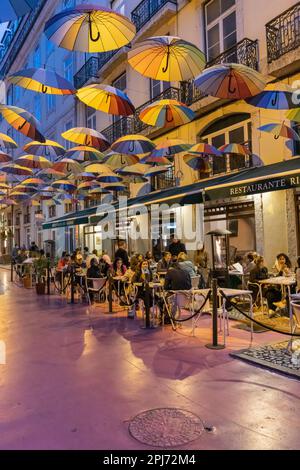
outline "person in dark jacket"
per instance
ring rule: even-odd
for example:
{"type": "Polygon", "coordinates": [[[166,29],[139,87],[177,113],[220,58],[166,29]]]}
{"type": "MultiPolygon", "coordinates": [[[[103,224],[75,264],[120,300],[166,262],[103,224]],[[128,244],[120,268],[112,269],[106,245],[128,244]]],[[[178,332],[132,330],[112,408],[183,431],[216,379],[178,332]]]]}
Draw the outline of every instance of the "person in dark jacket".
{"type": "Polygon", "coordinates": [[[116,252],[115,253],[115,260],[119,258],[121,258],[123,262],[124,265],[128,268],[130,264],[129,262],[128,253],[126,249],[126,245],[124,241],[119,241],[118,244],[118,248],[116,252]]]}
{"type": "Polygon", "coordinates": [[[99,278],[101,277],[101,273],[99,265],[96,258],[92,258],[90,262],[90,266],[87,271],[87,277],[90,278],[99,278]]]}
{"type": "Polygon", "coordinates": [[[183,243],[173,235],[170,238],[171,242],[168,248],[168,250],[171,254],[173,258],[177,258],[178,254],[182,252],[186,253],[186,248],[184,243],[183,243]]]}
{"type": "Polygon", "coordinates": [[[163,258],[158,262],[157,267],[157,272],[161,272],[166,271],[171,267],[172,263],[172,256],[170,252],[166,251],[163,254],[163,258]]]}
{"type": "Polygon", "coordinates": [[[189,273],[180,268],[180,267],[178,263],[174,263],[171,268],[167,271],[165,279],[164,289],[167,290],[189,290],[192,288],[191,279],[189,273]]]}

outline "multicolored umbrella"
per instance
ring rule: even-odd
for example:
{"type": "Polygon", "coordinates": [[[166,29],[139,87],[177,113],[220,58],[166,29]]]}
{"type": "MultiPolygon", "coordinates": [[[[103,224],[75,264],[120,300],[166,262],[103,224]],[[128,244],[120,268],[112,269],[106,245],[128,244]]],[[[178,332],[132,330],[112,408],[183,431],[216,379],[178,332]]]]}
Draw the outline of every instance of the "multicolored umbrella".
{"type": "Polygon", "coordinates": [[[111,169],[106,165],[102,163],[90,163],[86,165],[85,166],[85,171],[89,173],[92,173],[97,175],[102,173],[111,171],[111,169]]]}
{"type": "Polygon", "coordinates": [[[77,51],[89,53],[98,52],[104,52],[118,49],[126,45],[134,38],[136,31],[134,24],[126,17],[115,11],[101,6],[93,5],[76,5],[75,7],[62,11],[51,18],[46,22],[45,29],[45,33],[47,37],[61,47],[73,51],[77,51]]]}
{"type": "Polygon", "coordinates": [[[234,154],[248,156],[246,155],[251,155],[251,152],[247,146],[241,144],[233,143],[231,144],[226,144],[220,147],[219,149],[222,153],[227,154],[234,154]]]}
{"type": "Polygon", "coordinates": [[[1,151],[0,152],[0,164],[2,163],[6,163],[12,161],[12,157],[6,153],[5,153],[1,151]]]}
{"type": "Polygon", "coordinates": [[[231,63],[233,64],[221,64],[210,67],[204,70],[195,80],[195,84],[204,94],[225,99],[244,99],[258,94],[266,87],[266,78],[255,70],[245,65],[231,63]]]}
{"type": "Polygon", "coordinates": [[[66,151],[66,157],[69,158],[73,159],[79,162],[97,162],[104,161],[104,155],[98,150],[92,147],[84,146],[78,146],[70,149],[66,151]]]}
{"type": "Polygon", "coordinates": [[[9,189],[9,185],[3,182],[0,182],[0,188],[3,189],[9,189]]]}
{"type": "Polygon", "coordinates": [[[7,78],[8,80],[15,85],[20,86],[26,89],[45,94],[64,95],[71,95],[76,93],[76,89],[72,85],[71,83],[61,76],[54,71],[43,68],[29,68],[16,72],[7,78]]]}
{"type": "Polygon", "coordinates": [[[63,158],[53,164],[53,169],[60,172],[64,172],[67,173],[72,171],[74,173],[78,173],[82,171],[82,168],[80,164],[76,161],[70,158],[63,158]]]}
{"type": "Polygon", "coordinates": [[[157,144],[155,148],[151,153],[151,157],[171,157],[179,153],[184,152],[191,149],[191,145],[186,143],[180,139],[166,139],[157,144]]]}
{"type": "Polygon", "coordinates": [[[81,102],[95,109],[109,114],[121,116],[128,116],[134,114],[135,108],[127,95],[122,91],[109,85],[97,84],[92,84],[77,90],[77,96],[81,102]]]}
{"type": "Polygon", "coordinates": [[[65,172],[59,171],[52,168],[42,169],[39,173],[38,172],[39,176],[44,176],[44,175],[51,178],[60,178],[64,176],[65,176],[65,172]]]}
{"type": "Polygon", "coordinates": [[[115,171],[117,173],[123,176],[144,176],[145,178],[145,173],[150,170],[149,169],[149,165],[145,164],[137,163],[137,164],[126,166],[115,171]]]}
{"type": "Polygon", "coordinates": [[[0,111],[9,124],[18,131],[30,138],[34,140],[38,140],[40,142],[46,142],[45,137],[41,134],[37,128],[38,126],[37,120],[34,117],[34,116],[27,111],[21,108],[14,106],[4,105],[0,105],[0,111]]]}
{"type": "Polygon", "coordinates": [[[68,180],[64,179],[60,180],[58,180],[54,182],[53,182],[51,186],[54,188],[66,191],[73,191],[77,189],[77,188],[76,184],[73,183],[68,180]]]}
{"type": "Polygon", "coordinates": [[[98,177],[97,175],[97,181],[105,183],[113,183],[122,181],[122,177],[118,176],[116,173],[111,170],[101,173],[98,177]]]}
{"type": "Polygon", "coordinates": [[[110,144],[104,135],[92,129],[83,127],[73,128],[68,130],[61,134],[64,139],[74,142],[80,145],[83,145],[93,147],[101,151],[101,152],[106,150],[109,148],[110,144]]]}
{"type": "Polygon", "coordinates": [[[170,165],[171,162],[165,157],[156,156],[152,156],[152,154],[142,158],[139,163],[158,166],[162,165],[163,166],[170,165]]]}
{"type": "Polygon", "coordinates": [[[147,177],[153,177],[165,172],[169,171],[170,167],[170,164],[168,167],[162,166],[151,167],[149,168],[148,166],[148,170],[145,172],[144,176],[147,177]]]}
{"type": "Polygon", "coordinates": [[[9,21],[13,21],[25,15],[35,8],[38,4],[38,0],[1,0],[0,23],[3,23],[9,21]]]}
{"type": "Polygon", "coordinates": [[[205,54],[193,44],[177,37],[169,36],[160,36],[148,38],[134,45],[128,54],[128,62],[133,68],[144,76],[150,78],[157,80],[170,81],[185,81],[196,77],[205,67],[205,54]]]}
{"type": "Polygon", "coordinates": [[[17,205],[17,202],[10,198],[2,198],[4,199],[0,199],[0,205],[5,205],[10,206],[17,205]]]}
{"type": "Polygon", "coordinates": [[[24,155],[26,156],[22,156],[15,160],[16,163],[24,167],[34,169],[43,169],[52,167],[52,163],[47,159],[45,157],[34,155],[24,155]]]}
{"type": "Polygon", "coordinates": [[[114,191],[118,192],[119,191],[123,191],[127,189],[127,186],[124,184],[120,183],[116,182],[118,183],[110,183],[103,185],[103,188],[108,191],[114,191]]]}
{"type": "Polygon", "coordinates": [[[151,140],[146,137],[142,135],[128,135],[122,137],[118,139],[111,145],[111,149],[116,153],[134,155],[141,155],[149,153],[155,148],[155,144],[151,140]]]}
{"type": "Polygon", "coordinates": [[[43,185],[44,183],[44,181],[40,178],[32,177],[34,178],[27,178],[20,183],[21,185],[28,186],[34,186],[34,187],[39,185],[43,185]]]}
{"type": "Polygon", "coordinates": [[[266,109],[281,110],[287,110],[297,108],[299,107],[298,101],[294,99],[295,97],[296,90],[288,85],[281,83],[276,83],[272,84],[268,84],[265,89],[265,90],[260,93],[252,98],[246,99],[247,103],[253,106],[266,109]]]}
{"type": "Polygon", "coordinates": [[[65,154],[65,148],[57,142],[48,139],[43,143],[35,141],[27,143],[23,148],[26,153],[43,156],[45,157],[56,158],[61,156],[65,154]]]}
{"type": "Polygon", "coordinates": [[[83,182],[78,184],[77,189],[80,190],[88,190],[97,188],[101,185],[100,184],[98,181],[92,180],[93,181],[89,181],[83,182]]]}
{"type": "Polygon", "coordinates": [[[299,134],[298,136],[297,132],[290,127],[284,124],[284,122],[279,124],[275,123],[272,123],[259,127],[258,130],[268,133],[270,133],[274,135],[274,139],[279,139],[279,137],[283,137],[289,139],[300,141],[299,134]]]}
{"type": "Polygon", "coordinates": [[[186,155],[183,158],[186,164],[194,170],[196,171],[200,171],[204,173],[208,173],[212,170],[211,169],[208,158],[207,156],[198,154],[192,154],[190,153],[186,155]]]}
{"type": "Polygon", "coordinates": [[[141,111],[139,115],[139,119],[145,123],[152,126],[157,127],[170,128],[188,123],[195,118],[195,114],[189,107],[182,103],[176,100],[169,99],[165,99],[152,103],[141,111]]]}
{"type": "Polygon", "coordinates": [[[189,154],[197,153],[202,155],[221,156],[222,156],[222,152],[215,147],[207,143],[201,142],[192,146],[189,150],[189,154]]]}
{"type": "Polygon", "coordinates": [[[286,115],[287,119],[290,119],[288,120],[296,122],[300,123],[300,106],[299,108],[290,110],[286,115]]]}
{"type": "Polygon", "coordinates": [[[123,154],[111,152],[105,156],[103,160],[104,163],[108,165],[113,169],[118,169],[122,167],[122,166],[134,164],[139,162],[139,158],[137,155],[123,154]]]}
{"type": "Polygon", "coordinates": [[[14,149],[18,147],[17,143],[9,136],[5,134],[1,133],[0,134],[0,148],[10,149],[14,149]]]}
{"type": "Polygon", "coordinates": [[[89,181],[94,180],[95,176],[95,174],[91,172],[83,172],[76,174],[76,178],[79,179],[86,181],[89,181]]]}
{"type": "Polygon", "coordinates": [[[104,188],[100,186],[101,187],[95,188],[89,191],[89,196],[95,196],[99,194],[109,194],[109,191],[104,188]]]}
{"type": "Polygon", "coordinates": [[[1,167],[1,171],[7,173],[17,175],[26,175],[24,176],[32,175],[32,173],[33,173],[31,169],[24,167],[14,163],[10,163],[6,164],[1,167]]]}

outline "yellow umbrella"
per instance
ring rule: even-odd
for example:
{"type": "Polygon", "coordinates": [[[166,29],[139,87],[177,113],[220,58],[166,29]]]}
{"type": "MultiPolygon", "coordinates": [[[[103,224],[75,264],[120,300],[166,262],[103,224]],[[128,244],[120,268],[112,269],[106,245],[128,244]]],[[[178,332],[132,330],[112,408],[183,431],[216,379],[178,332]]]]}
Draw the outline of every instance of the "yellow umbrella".
{"type": "Polygon", "coordinates": [[[24,155],[26,156],[22,156],[15,160],[16,163],[28,168],[37,169],[41,169],[48,168],[52,167],[52,163],[47,159],[45,157],[34,155],[24,155]]]}
{"type": "Polygon", "coordinates": [[[0,105],[0,111],[8,123],[18,131],[30,138],[34,140],[38,140],[40,142],[45,142],[45,138],[39,131],[37,128],[38,124],[37,121],[32,114],[25,110],[16,106],[0,105]]]}
{"type": "Polygon", "coordinates": [[[77,96],[80,101],[93,108],[100,111],[110,114],[121,116],[127,116],[131,115],[135,112],[135,108],[127,95],[122,91],[108,85],[96,84],[92,84],[77,90],[77,96]]]}
{"type": "Polygon", "coordinates": [[[104,151],[109,148],[110,144],[104,135],[98,132],[93,129],[82,127],[77,127],[68,130],[61,134],[64,139],[74,142],[78,144],[93,147],[101,151],[104,151]]]}
{"type": "Polygon", "coordinates": [[[0,134],[0,148],[13,149],[18,147],[17,143],[9,136],[5,134],[1,133],[0,134]]]}
{"type": "Polygon", "coordinates": [[[126,17],[117,12],[107,8],[94,5],[76,5],[75,7],[62,11],[51,18],[46,22],[45,33],[47,37],[61,47],[72,51],[91,52],[104,52],[118,49],[126,45],[134,38],[136,31],[135,25],[126,17]]]}
{"type": "Polygon", "coordinates": [[[205,68],[205,54],[196,46],[178,37],[168,36],[160,36],[148,38],[134,45],[128,54],[128,61],[131,66],[142,75],[156,80],[171,81],[185,81],[196,77],[205,68]]]}
{"type": "Polygon", "coordinates": [[[53,169],[60,172],[67,172],[65,173],[71,172],[78,173],[82,171],[80,164],[76,161],[72,159],[68,158],[63,158],[53,164],[53,169]]]}
{"type": "Polygon", "coordinates": [[[65,148],[57,142],[48,139],[43,143],[36,141],[30,142],[26,144],[23,148],[26,153],[34,154],[35,155],[39,155],[47,157],[51,157],[55,158],[64,155],[65,151],[65,148]]]}
{"type": "Polygon", "coordinates": [[[139,115],[139,119],[145,123],[152,126],[159,127],[170,128],[188,123],[195,118],[194,112],[187,106],[180,102],[176,100],[169,99],[165,99],[152,103],[141,111],[139,115]]]}

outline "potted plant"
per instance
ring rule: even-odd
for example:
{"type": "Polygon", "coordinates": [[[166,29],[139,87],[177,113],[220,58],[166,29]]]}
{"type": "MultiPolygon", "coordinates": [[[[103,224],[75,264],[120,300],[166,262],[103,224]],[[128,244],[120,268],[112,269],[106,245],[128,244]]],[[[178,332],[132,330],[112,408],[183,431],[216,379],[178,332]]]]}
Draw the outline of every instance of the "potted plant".
{"type": "Polygon", "coordinates": [[[45,283],[46,275],[46,271],[48,263],[48,260],[45,258],[39,258],[34,260],[34,266],[36,277],[36,291],[38,295],[44,295],[45,293],[46,281],[45,283]]]}
{"type": "Polygon", "coordinates": [[[23,265],[23,284],[24,288],[30,289],[32,286],[32,274],[31,270],[32,268],[30,264],[28,263],[24,264],[23,265]]]}

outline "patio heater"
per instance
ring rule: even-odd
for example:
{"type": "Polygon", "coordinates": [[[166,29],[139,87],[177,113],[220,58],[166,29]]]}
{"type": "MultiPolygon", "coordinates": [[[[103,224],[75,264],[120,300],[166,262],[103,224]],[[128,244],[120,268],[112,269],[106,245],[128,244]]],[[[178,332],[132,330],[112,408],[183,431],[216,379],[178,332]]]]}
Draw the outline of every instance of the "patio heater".
{"type": "Polygon", "coordinates": [[[230,262],[229,247],[229,236],[232,233],[226,229],[216,229],[207,233],[211,238],[211,250],[212,256],[211,275],[211,279],[218,279],[218,284],[222,287],[229,287],[229,266],[230,262]]]}

